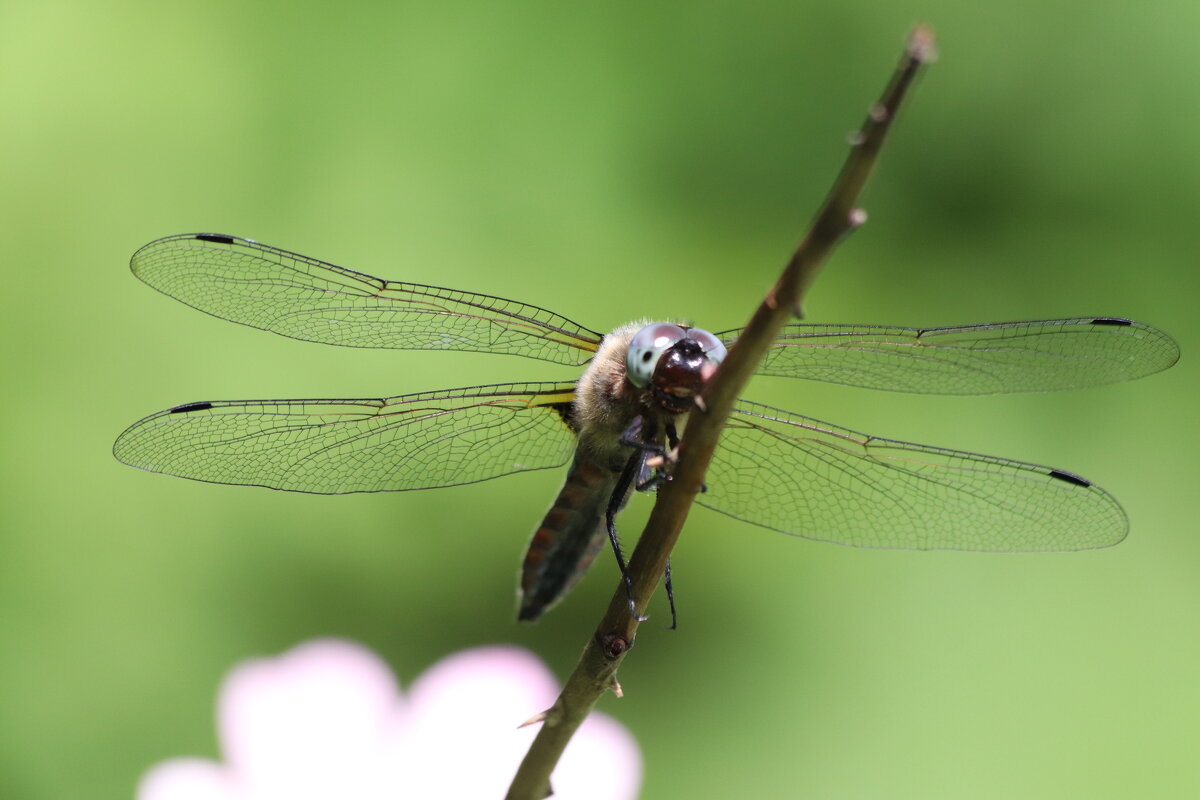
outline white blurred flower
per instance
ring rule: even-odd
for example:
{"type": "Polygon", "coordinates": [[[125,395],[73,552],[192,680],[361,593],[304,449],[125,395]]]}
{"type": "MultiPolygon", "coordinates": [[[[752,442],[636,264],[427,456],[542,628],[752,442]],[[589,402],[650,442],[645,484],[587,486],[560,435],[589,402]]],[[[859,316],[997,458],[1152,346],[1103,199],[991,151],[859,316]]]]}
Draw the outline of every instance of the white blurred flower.
{"type": "MultiPolygon", "coordinates": [[[[349,641],[315,639],[280,656],[242,663],[227,674],[219,693],[217,717],[222,763],[196,758],[175,758],[154,766],[141,778],[137,800],[403,800],[435,798],[502,798],[537,728],[516,729],[519,723],[552,704],[557,694],[556,682],[543,664],[529,652],[509,646],[484,647],[457,653],[431,666],[403,695],[387,665],[370,650],[349,641]]],[[[556,800],[622,800],[635,797],[641,782],[641,758],[634,739],[617,721],[593,712],[573,738],[552,777],[556,800]]]]}

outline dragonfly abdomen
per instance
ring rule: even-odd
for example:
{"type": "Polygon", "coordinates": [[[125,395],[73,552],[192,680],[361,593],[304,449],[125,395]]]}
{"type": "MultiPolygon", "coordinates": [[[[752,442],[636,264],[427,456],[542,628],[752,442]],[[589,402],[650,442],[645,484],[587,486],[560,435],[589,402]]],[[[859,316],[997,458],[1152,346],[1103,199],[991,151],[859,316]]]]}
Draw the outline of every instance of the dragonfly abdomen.
{"type": "Polygon", "coordinates": [[[523,563],[518,618],[523,621],[534,621],[555,604],[579,581],[603,546],[607,536],[603,517],[616,486],[618,474],[595,463],[577,452],[562,488],[531,540],[523,563]]]}

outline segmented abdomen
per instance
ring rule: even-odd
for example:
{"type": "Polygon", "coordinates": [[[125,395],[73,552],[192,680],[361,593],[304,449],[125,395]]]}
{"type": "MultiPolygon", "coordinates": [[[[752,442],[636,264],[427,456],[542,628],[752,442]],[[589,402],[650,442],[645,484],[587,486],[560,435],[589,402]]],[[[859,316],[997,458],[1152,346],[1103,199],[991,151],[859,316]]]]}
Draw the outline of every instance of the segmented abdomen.
{"type": "Polygon", "coordinates": [[[523,564],[520,593],[519,620],[534,621],[562,598],[582,576],[604,545],[606,538],[605,513],[617,483],[618,474],[583,458],[578,451],[559,494],[531,539],[523,564]]]}

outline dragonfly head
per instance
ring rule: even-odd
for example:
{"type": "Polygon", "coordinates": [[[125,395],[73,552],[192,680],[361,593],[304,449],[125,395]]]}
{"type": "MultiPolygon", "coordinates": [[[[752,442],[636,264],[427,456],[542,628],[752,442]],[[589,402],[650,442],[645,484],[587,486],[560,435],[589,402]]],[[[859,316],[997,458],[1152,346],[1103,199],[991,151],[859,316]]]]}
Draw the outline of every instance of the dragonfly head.
{"type": "Polygon", "coordinates": [[[636,387],[649,389],[658,405],[667,412],[676,414],[688,411],[694,404],[694,400],[726,354],[726,348],[716,336],[705,330],[666,323],[655,323],[645,327],[635,334],[629,345],[626,357],[626,371],[629,381],[636,387]]]}

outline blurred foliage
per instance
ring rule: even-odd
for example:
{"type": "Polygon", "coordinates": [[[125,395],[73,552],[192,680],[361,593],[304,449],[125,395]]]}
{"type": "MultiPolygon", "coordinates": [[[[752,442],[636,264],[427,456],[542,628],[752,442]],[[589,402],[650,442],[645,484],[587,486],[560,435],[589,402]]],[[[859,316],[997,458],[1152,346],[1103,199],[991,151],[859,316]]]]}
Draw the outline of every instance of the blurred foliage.
{"type": "MultiPolygon", "coordinates": [[[[110,442],[134,418],[178,402],[229,397],[372,396],[495,381],[565,378],[553,364],[475,355],[354,351],[295,342],[215,320],[153,293],[124,267],[138,245],[164,234],[205,229],[245,235],[376,274],[515,297],[603,329],[636,317],[686,315],[714,330],[741,324],[778,270],[842,160],[845,138],[888,77],[906,30],[919,19],[937,28],[943,53],[899,123],[865,199],[871,218],[825,270],[808,302],[811,320],[929,325],[1084,314],[1123,314],[1158,324],[1180,339],[1185,360],[1168,373],[1133,384],[1071,395],[972,399],[904,397],[762,379],[750,388],[755,398],[871,432],[1053,464],[1089,475],[1122,499],[1133,522],[1128,542],[1105,552],[1041,556],[866,552],[793,540],[696,510],[675,559],[681,630],[666,635],[651,622],[621,674],[627,698],[601,703],[633,729],[646,754],[648,798],[731,796],[1053,798],[1199,795],[1196,510],[1197,224],[1200,195],[1195,4],[874,2],[644,4],[460,3],[6,2],[0,5],[0,239],[7,277],[0,320],[5,371],[0,427],[0,797],[127,797],[143,769],[168,755],[216,755],[211,723],[215,685],[232,663],[322,635],[354,637],[380,652],[408,679],[451,650],[500,640],[525,644],[565,674],[616,583],[605,558],[566,603],[533,628],[515,625],[511,601],[520,551],[562,478],[553,471],[438,492],[325,498],[199,484],[136,472],[111,459],[110,442]]],[[[623,521],[631,538],[649,503],[642,500],[623,521]]]]}

